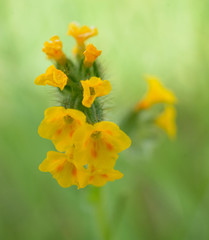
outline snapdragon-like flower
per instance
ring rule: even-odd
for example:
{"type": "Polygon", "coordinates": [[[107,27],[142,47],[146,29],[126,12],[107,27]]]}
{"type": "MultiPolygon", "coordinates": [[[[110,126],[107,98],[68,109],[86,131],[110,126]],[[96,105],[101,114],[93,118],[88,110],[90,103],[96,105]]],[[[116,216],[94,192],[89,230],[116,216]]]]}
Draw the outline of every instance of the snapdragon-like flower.
{"type": "Polygon", "coordinates": [[[177,101],[175,96],[171,91],[164,87],[156,77],[149,77],[145,80],[147,80],[149,87],[148,91],[144,98],[135,106],[135,111],[139,111],[141,110],[150,108],[153,105],[159,103],[175,104],[177,101]]]}
{"type": "Polygon", "coordinates": [[[86,25],[80,27],[77,23],[73,22],[69,24],[68,33],[68,35],[73,36],[75,39],[77,43],[76,47],[73,50],[73,52],[74,54],[82,56],[83,53],[85,49],[85,41],[89,38],[94,36],[98,34],[98,32],[97,28],[93,27],[84,26],[86,25]]]}
{"type": "Polygon", "coordinates": [[[80,160],[78,159],[74,159],[73,153],[72,151],[65,153],[61,153],[53,151],[49,151],[47,154],[47,158],[40,164],[39,169],[40,171],[45,172],[50,172],[55,179],[56,179],[60,186],[65,187],[63,188],[69,187],[73,185],[77,185],[78,188],[82,188],[86,186],[88,182],[88,176],[86,170],[82,167],[76,165],[76,162],[80,160]]]}
{"type": "Polygon", "coordinates": [[[85,57],[84,61],[84,65],[87,67],[91,67],[94,62],[98,56],[100,56],[102,52],[101,50],[97,50],[97,48],[92,44],[88,44],[85,51],[83,52],[85,53],[83,53],[85,57]]]}
{"type": "Polygon", "coordinates": [[[75,144],[79,150],[80,157],[82,160],[82,162],[86,162],[89,166],[92,166],[97,169],[111,169],[113,168],[118,157],[118,153],[130,147],[131,143],[130,139],[115,123],[106,121],[102,121],[97,123],[93,125],[89,124],[85,124],[78,129],[75,133],[73,138],[75,144]]]}
{"type": "Polygon", "coordinates": [[[92,77],[88,80],[81,80],[81,83],[83,87],[83,99],[82,104],[86,107],[90,108],[97,96],[98,97],[99,97],[107,95],[111,90],[111,85],[109,81],[107,80],[101,80],[101,78],[96,77],[92,77]]]}
{"type": "Polygon", "coordinates": [[[44,74],[42,74],[38,77],[35,80],[35,84],[38,85],[48,85],[56,87],[59,87],[62,91],[67,83],[68,79],[68,78],[61,70],[55,69],[57,68],[53,65],[49,67],[44,74]]]}
{"type": "Polygon", "coordinates": [[[86,116],[81,111],[74,109],[66,109],[63,107],[52,107],[45,110],[45,117],[43,121],[41,123],[38,130],[39,135],[44,138],[52,140],[56,148],[60,151],[64,151],[73,144],[72,137],[76,130],[83,125],[86,121],[86,116]]]}
{"type": "Polygon", "coordinates": [[[156,118],[155,123],[167,133],[170,138],[175,138],[176,134],[176,121],[175,123],[176,115],[176,111],[174,107],[172,106],[166,106],[164,111],[156,118]]]}
{"type": "Polygon", "coordinates": [[[62,64],[63,63],[66,61],[66,57],[62,50],[62,48],[63,46],[61,41],[58,36],[53,36],[50,40],[45,42],[42,51],[45,52],[48,58],[48,59],[52,59],[62,64]]]}

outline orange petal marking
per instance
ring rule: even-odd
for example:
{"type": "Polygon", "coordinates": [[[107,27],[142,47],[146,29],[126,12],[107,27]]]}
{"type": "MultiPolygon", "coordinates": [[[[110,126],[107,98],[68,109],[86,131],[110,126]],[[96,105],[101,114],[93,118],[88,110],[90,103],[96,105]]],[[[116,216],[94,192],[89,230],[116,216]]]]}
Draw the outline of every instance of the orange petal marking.
{"type": "Polygon", "coordinates": [[[111,146],[111,144],[106,142],[106,146],[108,150],[112,151],[114,148],[112,144],[111,146]]]}

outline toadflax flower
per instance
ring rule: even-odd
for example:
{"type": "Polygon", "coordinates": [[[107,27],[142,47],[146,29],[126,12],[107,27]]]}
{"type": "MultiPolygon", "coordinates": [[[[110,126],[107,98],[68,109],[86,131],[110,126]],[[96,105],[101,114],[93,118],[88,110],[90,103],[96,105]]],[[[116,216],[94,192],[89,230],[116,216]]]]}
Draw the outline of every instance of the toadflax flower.
{"type": "Polygon", "coordinates": [[[40,171],[45,172],[50,172],[60,185],[61,186],[65,188],[73,185],[77,185],[78,188],[82,188],[86,186],[87,184],[87,176],[86,170],[82,167],[80,167],[76,166],[75,160],[71,152],[65,153],[61,153],[53,151],[49,151],[47,154],[47,158],[40,164],[39,169],[40,171]]]}
{"type": "Polygon", "coordinates": [[[176,135],[176,124],[175,120],[176,116],[176,111],[174,107],[172,106],[166,106],[165,110],[156,118],[155,123],[167,133],[170,138],[174,138],[176,135]]]}
{"type": "Polygon", "coordinates": [[[61,70],[55,69],[57,68],[53,65],[46,70],[45,74],[41,74],[40,76],[35,79],[35,84],[38,85],[48,85],[56,87],[59,87],[62,91],[67,83],[68,79],[68,78],[61,70]]]}
{"type": "Polygon", "coordinates": [[[45,42],[42,51],[45,52],[48,58],[48,59],[52,59],[62,64],[66,61],[66,57],[62,50],[63,45],[58,36],[53,36],[50,40],[45,42]]]}
{"type": "Polygon", "coordinates": [[[73,137],[74,144],[76,145],[79,150],[80,159],[87,164],[95,168],[106,169],[111,169],[113,168],[118,157],[118,153],[130,147],[131,143],[130,139],[115,123],[106,121],[102,121],[97,123],[93,125],[87,123],[80,127],[75,133],[73,137]]]}
{"type": "Polygon", "coordinates": [[[73,49],[73,53],[75,54],[82,55],[85,49],[85,41],[89,38],[94,36],[98,34],[98,32],[97,28],[93,27],[84,26],[80,27],[77,23],[73,22],[69,24],[68,33],[68,35],[73,36],[75,39],[77,43],[77,46],[73,49]]]}
{"type": "Polygon", "coordinates": [[[98,50],[97,49],[93,44],[88,44],[86,48],[86,49],[83,54],[84,54],[85,58],[84,61],[84,65],[87,67],[91,67],[94,62],[95,61],[97,57],[101,55],[102,51],[98,50]]]}
{"type": "Polygon", "coordinates": [[[86,120],[86,116],[81,111],[74,109],[66,109],[63,107],[51,107],[45,110],[45,117],[43,121],[41,123],[38,130],[39,135],[44,138],[52,140],[54,144],[58,151],[64,151],[70,146],[73,144],[72,139],[73,135],[78,128],[82,126],[85,122],[86,120]]]}
{"type": "Polygon", "coordinates": [[[83,97],[82,104],[86,107],[90,108],[97,96],[98,97],[108,95],[111,90],[111,85],[109,81],[107,80],[101,80],[101,78],[96,77],[92,77],[88,80],[81,80],[81,83],[83,87],[83,97]]]}
{"type": "Polygon", "coordinates": [[[135,110],[138,111],[145,109],[146,109],[157,103],[162,103],[173,104],[177,102],[175,95],[169,90],[164,87],[156,77],[149,77],[145,80],[147,80],[149,87],[148,91],[145,97],[135,106],[135,110]]]}

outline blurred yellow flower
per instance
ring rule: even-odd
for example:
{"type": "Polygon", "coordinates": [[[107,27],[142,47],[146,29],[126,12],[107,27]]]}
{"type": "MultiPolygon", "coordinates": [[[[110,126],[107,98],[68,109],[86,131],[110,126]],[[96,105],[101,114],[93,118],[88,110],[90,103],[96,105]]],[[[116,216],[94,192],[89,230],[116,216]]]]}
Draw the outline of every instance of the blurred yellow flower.
{"type": "Polygon", "coordinates": [[[130,147],[131,143],[130,139],[115,123],[106,121],[102,121],[97,123],[93,125],[87,124],[87,123],[80,127],[75,133],[73,139],[75,144],[79,150],[79,156],[82,161],[86,163],[89,167],[93,167],[97,169],[111,169],[113,168],[118,157],[118,153],[130,147]]]}
{"type": "Polygon", "coordinates": [[[76,47],[73,49],[73,53],[78,55],[82,56],[83,53],[85,49],[85,41],[89,38],[94,36],[98,34],[98,32],[97,28],[93,27],[83,26],[81,27],[76,23],[73,22],[69,24],[68,33],[68,35],[73,36],[75,39],[77,43],[76,47]]]}
{"type": "Polygon", "coordinates": [[[161,115],[156,118],[155,123],[167,133],[170,138],[175,138],[176,134],[176,115],[176,111],[174,107],[172,106],[166,106],[165,110],[161,114],[161,115]]]}
{"type": "Polygon", "coordinates": [[[68,78],[61,70],[55,69],[57,68],[53,65],[46,70],[45,74],[42,74],[35,79],[35,84],[38,85],[48,85],[56,87],[59,87],[62,91],[67,83],[68,79],[68,78]]]}
{"type": "Polygon", "coordinates": [[[45,52],[48,58],[48,59],[52,59],[62,64],[66,61],[66,57],[62,50],[63,45],[58,36],[53,36],[50,40],[45,42],[42,51],[45,52]]]}
{"type": "Polygon", "coordinates": [[[73,157],[72,153],[61,153],[53,151],[49,151],[47,154],[47,158],[39,165],[39,170],[43,172],[50,172],[57,181],[59,185],[65,188],[73,185],[77,185],[78,188],[82,188],[86,186],[87,184],[87,177],[86,170],[82,167],[77,167],[75,163],[75,159],[73,157]]]}
{"type": "Polygon", "coordinates": [[[72,139],[73,135],[77,129],[83,125],[86,121],[86,117],[81,111],[74,109],[66,109],[63,107],[51,107],[45,110],[45,117],[43,121],[41,123],[38,130],[39,135],[44,138],[52,140],[57,150],[62,152],[63,151],[67,150],[69,146],[71,146],[73,143],[72,139]]]}
{"type": "Polygon", "coordinates": [[[100,56],[102,52],[101,50],[97,50],[97,48],[92,44],[88,44],[85,51],[83,52],[85,53],[83,53],[85,57],[84,61],[84,65],[87,67],[91,67],[94,62],[98,56],[100,56]]]}
{"type": "Polygon", "coordinates": [[[121,179],[123,176],[123,174],[119,171],[112,169],[95,169],[93,168],[88,170],[89,172],[89,177],[88,184],[91,184],[98,187],[105,185],[108,181],[113,181],[119,179],[121,179]]]}
{"type": "Polygon", "coordinates": [[[164,87],[156,77],[149,77],[145,80],[147,80],[149,87],[148,91],[145,97],[135,106],[135,110],[138,111],[143,110],[141,109],[146,109],[150,107],[155,104],[160,103],[164,103],[173,104],[177,102],[177,100],[175,96],[171,91],[164,87]]]}
{"type": "Polygon", "coordinates": [[[107,80],[101,80],[100,78],[94,77],[92,77],[88,80],[84,80],[86,81],[81,80],[81,83],[83,87],[83,99],[82,104],[86,107],[90,108],[92,104],[96,98],[97,97],[103,96],[109,94],[109,93],[111,90],[111,85],[109,81],[107,80]]]}

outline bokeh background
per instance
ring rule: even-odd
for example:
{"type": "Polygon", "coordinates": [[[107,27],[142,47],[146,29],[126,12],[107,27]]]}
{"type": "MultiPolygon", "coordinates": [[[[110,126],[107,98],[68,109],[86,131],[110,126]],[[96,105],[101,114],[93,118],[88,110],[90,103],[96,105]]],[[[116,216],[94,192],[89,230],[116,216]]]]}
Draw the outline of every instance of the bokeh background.
{"type": "Polygon", "coordinates": [[[1,165],[0,172],[0,239],[9,240],[62,240],[101,239],[94,203],[89,194],[92,188],[87,188],[78,191],[75,187],[62,189],[50,175],[39,172],[38,166],[45,157],[47,151],[53,149],[51,142],[38,136],[37,129],[46,108],[57,103],[52,88],[35,86],[33,80],[51,64],[45,57],[41,50],[44,42],[54,35],[59,35],[64,45],[65,52],[69,55],[75,43],[73,38],[66,35],[68,23],[74,20],[82,24],[98,26],[99,35],[91,40],[103,52],[100,58],[106,69],[106,76],[112,83],[113,89],[109,105],[111,106],[107,118],[116,122],[123,116],[136,101],[140,99],[146,90],[146,84],[143,79],[144,73],[158,76],[166,86],[173,90],[178,98],[178,138],[172,142],[162,133],[162,137],[155,148],[144,153],[129,151],[124,152],[118,161],[117,166],[125,175],[122,180],[107,184],[102,190],[103,205],[108,223],[112,229],[114,240],[140,239],[147,240],[188,240],[209,240],[209,96],[208,92],[209,82],[209,16],[209,0],[203,0],[145,0],[122,0],[118,1],[106,0],[35,0],[0,0],[0,154],[1,165]]]}

